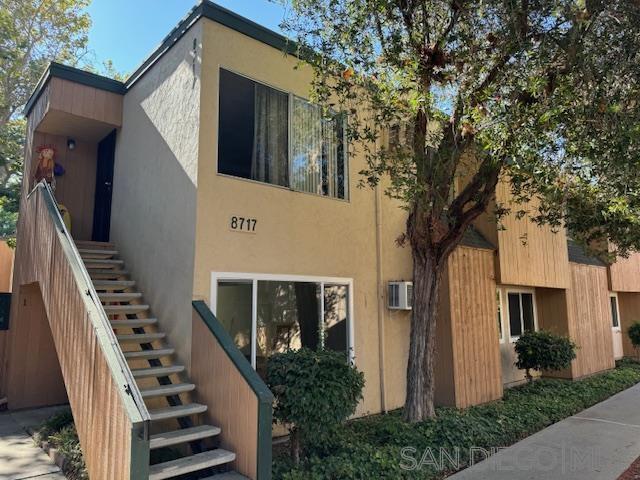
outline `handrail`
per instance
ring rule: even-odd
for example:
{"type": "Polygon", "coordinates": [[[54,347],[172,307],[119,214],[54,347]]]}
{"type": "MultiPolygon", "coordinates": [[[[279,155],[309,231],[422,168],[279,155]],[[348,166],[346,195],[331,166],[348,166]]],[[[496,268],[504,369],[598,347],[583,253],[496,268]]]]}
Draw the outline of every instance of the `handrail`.
{"type": "Polygon", "coordinates": [[[141,436],[140,440],[147,441],[149,437],[148,425],[150,421],[150,416],[139,389],[117,340],[88,272],[73,240],[63,220],[50,187],[45,181],[40,181],[27,196],[27,200],[38,190],[42,190],[42,197],[50,214],[63,250],[70,264],[71,269],[78,286],[86,300],[85,305],[94,329],[96,338],[104,354],[105,359],[123,402],[124,409],[131,423],[139,431],[141,436]]]}
{"type": "Polygon", "coordinates": [[[274,397],[271,391],[237,347],[228,333],[209,308],[206,303],[200,300],[192,301],[193,308],[216,340],[228,358],[244,379],[246,383],[254,393],[258,402],[257,449],[256,465],[257,469],[257,480],[267,480],[271,478],[272,447],[272,410],[274,397]]]}

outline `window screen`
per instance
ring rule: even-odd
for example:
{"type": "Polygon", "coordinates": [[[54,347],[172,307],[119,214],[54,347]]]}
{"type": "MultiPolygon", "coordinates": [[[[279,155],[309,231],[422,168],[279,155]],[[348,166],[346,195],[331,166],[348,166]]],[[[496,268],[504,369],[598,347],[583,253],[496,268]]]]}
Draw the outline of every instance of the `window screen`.
{"type": "Polygon", "coordinates": [[[517,293],[509,293],[508,296],[509,320],[510,328],[510,335],[513,337],[518,336],[522,334],[521,316],[520,301],[520,295],[517,293]]]}
{"type": "Polygon", "coordinates": [[[612,318],[612,325],[614,328],[618,328],[619,326],[618,310],[617,305],[617,298],[613,295],[610,299],[612,318]]]}

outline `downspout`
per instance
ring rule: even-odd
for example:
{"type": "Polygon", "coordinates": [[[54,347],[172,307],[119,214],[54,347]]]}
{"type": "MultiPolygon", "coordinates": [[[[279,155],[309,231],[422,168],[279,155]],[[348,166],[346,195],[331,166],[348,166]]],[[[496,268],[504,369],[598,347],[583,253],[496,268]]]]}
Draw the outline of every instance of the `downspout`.
{"type": "Polygon", "coordinates": [[[385,337],[385,292],[383,282],[383,274],[382,259],[383,255],[382,248],[382,220],[381,197],[380,185],[374,186],[375,202],[376,230],[376,272],[377,278],[376,282],[377,286],[378,310],[379,365],[380,389],[380,395],[381,409],[383,413],[387,413],[386,388],[386,379],[385,370],[386,360],[385,337]]]}

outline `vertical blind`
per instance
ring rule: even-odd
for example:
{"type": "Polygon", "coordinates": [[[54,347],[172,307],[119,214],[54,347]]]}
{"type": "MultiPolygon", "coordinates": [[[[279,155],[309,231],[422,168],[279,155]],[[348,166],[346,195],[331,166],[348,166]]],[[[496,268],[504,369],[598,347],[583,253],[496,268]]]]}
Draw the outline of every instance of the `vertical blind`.
{"type": "Polygon", "coordinates": [[[330,117],[326,117],[321,107],[298,97],[293,97],[292,106],[291,139],[291,187],[296,190],[323,195],[343,198],[344,194],[339,192],[338,185],[344,177],[344,163],[341,159],[342,154],[341,117],[334,115],[330,117]]]}
{"type": "Polygon", "coordinates": [[[348,198],[348,173],[344,134],[345,116],[328,113],[319,106],[295,96],[270,87],[225,70],[221,69],[220,78],[220,100],[218,172],[267,183],[289,187],[295,190],[343,199],[348,198]]]}

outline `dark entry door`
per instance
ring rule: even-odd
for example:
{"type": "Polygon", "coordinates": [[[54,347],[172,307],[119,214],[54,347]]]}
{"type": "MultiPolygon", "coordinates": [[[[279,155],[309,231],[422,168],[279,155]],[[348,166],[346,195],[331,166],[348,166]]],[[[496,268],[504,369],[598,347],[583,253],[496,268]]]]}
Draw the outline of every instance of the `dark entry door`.
{"type": "Polygon", "coordinates": [[[109,241],[112,194],[116,138],[116,129],[98,144],[95,194],[93,224],[92,237],[92,241],[109,241]]]}

